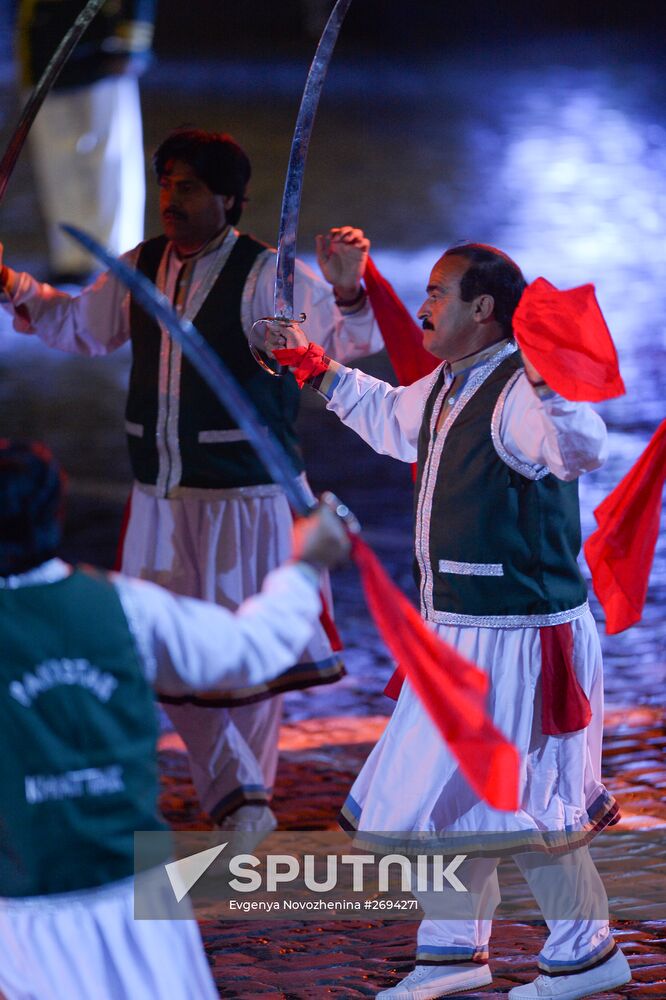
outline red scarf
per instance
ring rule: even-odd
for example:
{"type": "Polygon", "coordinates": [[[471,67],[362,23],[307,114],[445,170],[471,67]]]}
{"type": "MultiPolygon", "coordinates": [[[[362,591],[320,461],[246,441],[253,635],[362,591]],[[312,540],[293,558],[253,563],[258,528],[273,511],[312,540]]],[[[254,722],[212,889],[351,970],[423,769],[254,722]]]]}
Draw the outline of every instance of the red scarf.
{"type": "Polygon", "coordinates": [[[485,709],[488,681],[484,672],[467,660],[430,630],[417,611],[390,579],[372,551],[358,536],[352,536],[352,554],[360,573],[367,603],[382,639],[396,660],[456,759],[463,774],[477,795],[496,809],[514,811],[519,807],[519,781],[520,759],[516,749],[493,724],[485,709]]]}
{"type": "Polygon", "coordinates": [[[516,339],[524,355],[534,366],[551,389],[569,400],[594,402],[611,398],[624,394],[625,388],[619,371],[617,353],[594,293],[594,286],[589,284],[565,291],[559,290],[540,276],[525,289],[513,317],[513,325],[516,339]]]}
{"type": "Polygon", "coordinates": [[[585,541],[584,553],[592,574],[593,587],[606,615],[606,630],[608,634],[617,634],[640,620],[647,595],[648,582],[659,531],[662,493],[666,476],[666,419],[659,426],[648,445],[635,464],[614,490],[594,511],[599,528],[585,541]]]}

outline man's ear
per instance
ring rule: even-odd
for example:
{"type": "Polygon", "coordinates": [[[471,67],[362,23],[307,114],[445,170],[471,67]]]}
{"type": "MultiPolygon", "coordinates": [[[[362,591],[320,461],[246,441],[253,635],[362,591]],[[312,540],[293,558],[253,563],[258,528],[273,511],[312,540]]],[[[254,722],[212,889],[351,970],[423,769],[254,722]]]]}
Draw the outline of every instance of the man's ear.
{"type": "Polygon", "coordinates": [[[479,322],[484,322],[493,318],[494,308],[494,297],[489,294],[482,294],[475,299],[474,314],[474,318],[479,322]]]}
{"type": "Polygon", "coordinates": [[[235,195],[227,195],[223,197],[223,205],[225,212],[229,212],[233,207],[235,203],[236,197],[235,195]]]}

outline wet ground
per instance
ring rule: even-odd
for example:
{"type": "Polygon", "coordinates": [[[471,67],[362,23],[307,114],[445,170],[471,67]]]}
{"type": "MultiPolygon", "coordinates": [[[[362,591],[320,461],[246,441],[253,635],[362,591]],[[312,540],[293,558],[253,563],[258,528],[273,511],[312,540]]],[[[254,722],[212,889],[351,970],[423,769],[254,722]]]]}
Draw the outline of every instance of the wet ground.
{"type": "MultiPolygon", "coordinates": [[[[362,225],[371,237],[376,261],[412,309],[418,305],[430,266],[446,244],[468,237],[498,244],[518,260],[530,279],[540,273],[562,287],[593,281],[618,349],[628,395],[599,407],[611,431],[611,456],[603,469],[583,481],[581,501],[584,536],[593,529],[592,510],[627,471],[664,415],[666,388],[666,73],[650,38],[641,42],[570,37],[519,43],[508,49],[449,52],[440,60],[354,58],[343,49],[327,83],[307,171],[299,246],[306,254],[316,232],[341,222],[362,225]]],[[[0,316],[0,434],[45,438],[72,476],[66,556],[111,565],[129,476],[121,425],[128,353],[97,361],[56,356],[29,339],[15,337],[0,316]]],[[[348,678],[334,688],[288,695],[275,807],[283,827],[331,827],[338,807],[391,708],[381,692],[391,667],[368,619],[352,568],[335,574],[337,618],[347,646],[348,678]]],[[[244,227],[273,243],[291,130],[308,59],[187,64],[161,60],[143,80],[146,147],[149,152],[169,128],[186,121],[231,131],[250,153],[255,171],[244,227]]],[[[299,998],[368,996],[411,966],[414,924],[241,924],[204,926],[205,941],[222,996],[248,999],[257,995],[299,998]]],[[[603,637],[607,681],[606,777],[632,826],[664,826],[664,681],[666,677],[666,532],[661,532],[643,621],[622,636],[603,637]]],[[[409,470],[369,451],[307,396],[300,428],[314,488],[334,488],[359,515],[368,539],[403,590],[411,591],[411,494],[409,470]]],[[[9,264],[46,274],[42,229],[27,157],[22,158],[0,211],[0,232],[9,264]]],[[[625,923],[617,929],[635,970],[631,997],[666,997],[666,929],[662,923],[625,923]]],[[[530,978],[543,929],[500,922],[493,942],[497,983],[482,995],[499,997],[512,983],[530,978]]],[[[175,826],[201,823],[178,740],[167,735],[162,755],[165,811],[175,826]]],[[[5,141],[16,110],[11,65],[0,63],[0,146],[5,141]]],[[[387,360],[380,356],[362,367],[390,378],[387,360]]],[[[156,202],[151,190],[146,232],[157,230],[156,202]]]]}

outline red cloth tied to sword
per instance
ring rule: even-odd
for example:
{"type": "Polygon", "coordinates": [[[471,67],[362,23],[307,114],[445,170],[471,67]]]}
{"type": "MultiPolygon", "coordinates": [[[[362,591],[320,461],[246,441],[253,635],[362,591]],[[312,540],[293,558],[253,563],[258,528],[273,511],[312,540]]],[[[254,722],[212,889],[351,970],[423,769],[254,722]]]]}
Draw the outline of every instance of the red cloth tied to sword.
{"type": "Polygon", "coordinates": [[[513,317],[514,334],[523,354],[536,368],[549,387],[568,400],[596,402],[624,394],[625,388],[619,370],[616,350],[596,299],[593,285],[588,284],[562,292],[540,276],[525,289],[513,317]]]}
{"type": "Polygon", "coordinates": [[[519,775],[520,761],[518,751],[495,726],[485,710],[488,681],[483,671],[463,657],[428,628],[417,611],[389,578],[373,552],[358,535],[352,535],[352,554],[361,576],[367,603],[382,639],[402,669],[457,761],[464,776],[478,796],[498,810],[515,811],[519,806],[519,775]]]}
{"type": "Polygon", "coordinates": [[[585,557],[592,574],[593,587],[606,615],[606,630],[609,635],[621,632],[640,620],[646,598],[649,578],[659,531],[663,487],[666,480],[666,420],[664,420],[635,464],[611,493],[593,512],[599,526],[584,544],[585,557]]]}
{"type": "Polygon", "coordinates": [[[320,345],[310,342],[307,347],[285,348],[275,349],[272,353],[279,363],[293,367],[293,373],[298,385],[302,389],[305,382],[325,372],[329,366],[329,360],[320,345]]]}

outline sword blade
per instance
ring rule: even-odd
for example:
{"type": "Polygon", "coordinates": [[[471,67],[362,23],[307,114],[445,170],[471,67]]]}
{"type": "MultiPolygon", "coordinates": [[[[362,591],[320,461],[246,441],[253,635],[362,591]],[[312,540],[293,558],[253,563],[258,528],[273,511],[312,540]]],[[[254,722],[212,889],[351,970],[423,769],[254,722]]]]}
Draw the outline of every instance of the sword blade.
{"type": "Polygon", "coordinates": [[[192,324],[177,315],[168,299],[147,278],[107,251],[90,235],[71,225],[63,225],[62,229],[107,266],[110,271],[127,287],[138,304],[153,318],[164,325],[173,339],[179,343],[185,355],[247,436],[248,441],[273,480],[282,487],[292,508],[297,514],[305,516],[317,506],[304,486],[289,457],[270,430],[261,423],[257,412],[222,361],[192,324]]]}
{"type": "Polygon", "coordinates": [[[89,0],[63,38],[30,96],[13,133],[0,163],[0,203],[3,198],[16,163],[22,149],[31,126],[47,95],[80,38],[96,14],[103,5],[106,0],[89,0]]]}
{"type": "Polygon", "coordinates": [[[293,293],[296,241],[305,165],[315,117],[324,81],[342,22],[352,0],[337,0],[322,34],[308,74],[295,126],[285,184],[278,237],[274,299],[274,316],[290,320],[294,319],[293,293]]]}

